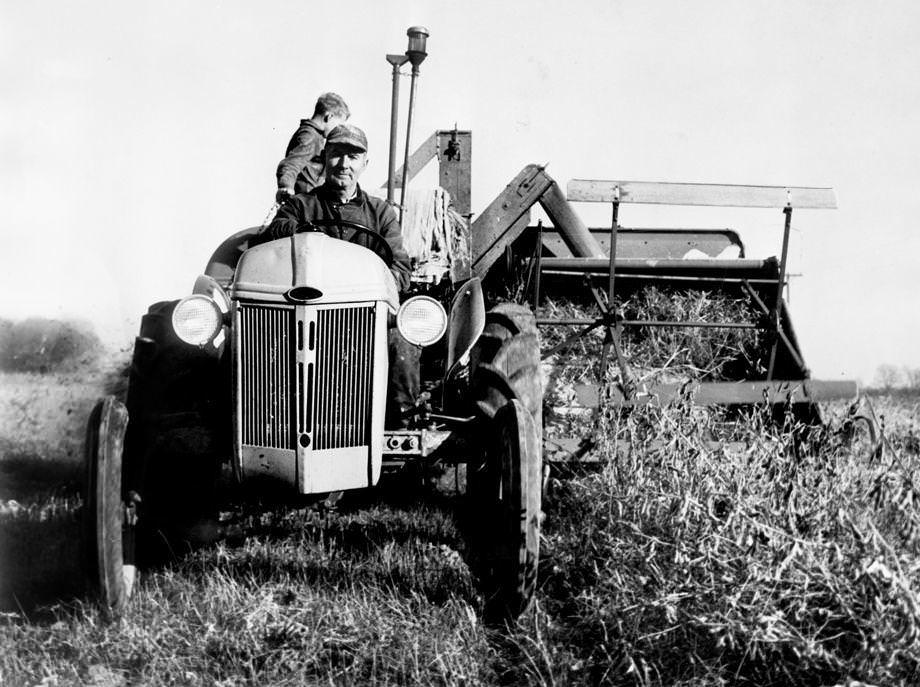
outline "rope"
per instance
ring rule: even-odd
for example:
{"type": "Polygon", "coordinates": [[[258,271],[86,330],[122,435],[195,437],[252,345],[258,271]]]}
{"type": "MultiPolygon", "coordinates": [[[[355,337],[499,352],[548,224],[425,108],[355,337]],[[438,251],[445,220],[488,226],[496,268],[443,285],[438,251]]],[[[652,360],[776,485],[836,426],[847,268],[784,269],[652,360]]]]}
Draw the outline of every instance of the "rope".
{"type": "Polygon", "coordinates": [[[262,228],[267,227],[271,222],[277,213],[281,206],[281,203],[275,202],[271,207],[262,224],[262,228]]]}

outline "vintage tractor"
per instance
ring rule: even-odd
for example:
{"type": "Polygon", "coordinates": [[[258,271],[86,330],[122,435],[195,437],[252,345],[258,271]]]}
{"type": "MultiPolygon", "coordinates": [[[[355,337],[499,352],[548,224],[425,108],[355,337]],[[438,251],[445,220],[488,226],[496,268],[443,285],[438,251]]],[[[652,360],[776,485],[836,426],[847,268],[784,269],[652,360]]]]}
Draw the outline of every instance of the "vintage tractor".
{"type": "MultiPolygon", "coordinates": [[[[468,483],[479,524],[473,535],[481,577],[491,604],[515,615],[527,605],[535,585],[541,509],[541,431],[542,393],[535,319],[528,306],[504,303],[486,311],[480,280],[474,277],[400,302],[387,263],[391,258],[382,239],[372,249],[323,233],[330,228],[311,225],[293,236],[246,249],[256,228],[236,234],[219,247],[188,298],[153,305],[143,319],[134,350],[126,405],[109,396],[99,403],[90,420],[87,444],[87,528],[92,571],[107,608],[118,611],[131,593],[138,545],[178,537],[211,507],[222,462],[228,462],[237,483],[302,502],[335,492],[376,486],[384,469],[397,470],[410,460],[468,461],[468,483]],[[395,430],[384,429],[388,379],[387,338],[397,332],[415,346],[429,347],[422,364],[424,395],[395,430]]],[[[339,222],[337,227],[353,237],[377,235],[356,223],[339,222]]]]}

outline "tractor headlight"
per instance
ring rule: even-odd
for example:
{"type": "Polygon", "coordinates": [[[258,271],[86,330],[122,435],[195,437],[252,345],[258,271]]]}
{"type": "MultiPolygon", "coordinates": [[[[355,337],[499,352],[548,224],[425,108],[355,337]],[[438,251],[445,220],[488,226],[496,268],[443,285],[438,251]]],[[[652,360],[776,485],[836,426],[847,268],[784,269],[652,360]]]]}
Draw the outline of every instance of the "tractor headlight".
{"type": "Polygon", "coordinates": [[[422,346],[428,346],[439,340],[443,335],[447,326],[447,315],[445,310],[437,300],[427,296],[416,296],[404,301],[397,314],[397,327],[402,336],[411,343],[422,346]]]}
{"type": "Polygon", "coordinates": [[[192,291],[193,294],[198,294],[207,296],[214,300],[221,312],[225,314],[230,311],[230,301],[225,291],[215,279],[207,275],[200,275],[195,282],[192,291]]]}
{"type": "Polygon", "coordinates": [[[175,333],[186,343],[197,346],[203,346],[216,337],[221,330],[222,314],[216,302],[207,296],[195,294],[182,299],[176,306],[172,315],[172,323],[175,333]]]}

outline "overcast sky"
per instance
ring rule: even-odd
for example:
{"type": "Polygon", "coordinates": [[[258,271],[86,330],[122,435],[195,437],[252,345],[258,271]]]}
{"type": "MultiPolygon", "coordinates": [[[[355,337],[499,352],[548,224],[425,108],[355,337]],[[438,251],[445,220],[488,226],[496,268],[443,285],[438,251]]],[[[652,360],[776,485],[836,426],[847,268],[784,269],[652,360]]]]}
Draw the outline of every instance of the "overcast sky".
{"type": "MultiPolygon", "coordinates": [[[[261,223],[274,198],[274,169],[293,130],[321,91],[334,90],[345,96],[372,146],[366,186],[379,186],[385,179],[391,81],[385,53],[404,51],[408,25],[429,27],[429,57],[422,67],[413,143],[454,124],[473,130],[473,211],[481,211],[526,163],[549,163],[548,172],[564,186],[571,177],[835,187],[840,210],[794,213],[792,315],[807,360],[816,377],[872,379],[879,363],[920,367],[919,269],[920,233],[915,225],[920,212],[920,3],[910,2],[518,2],[152,2],[0,2],[0,224],[5,246],[0,262],[0,317],[81,316],[97,322],[107,340],[129,342],[148,303],[185,296],[217,242],[237,229],[261,223]]],[[[743,209],[720,214],[695,208],[663,211],[626,207],[620,212],[623,225],[734,227],[756,255],[776,254],[781,246],[782,212],[743,209]]],[[[608,208],[577,207],[589,224],[609,223],[608,208]]]]}

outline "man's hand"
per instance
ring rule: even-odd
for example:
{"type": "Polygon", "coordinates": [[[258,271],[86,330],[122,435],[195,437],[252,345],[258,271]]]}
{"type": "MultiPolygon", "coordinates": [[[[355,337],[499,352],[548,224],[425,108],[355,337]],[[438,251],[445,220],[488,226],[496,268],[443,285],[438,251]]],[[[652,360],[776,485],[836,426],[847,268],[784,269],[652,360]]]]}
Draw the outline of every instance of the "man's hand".
{"type": "Polygon", "coordinates": [[[289,198],[293,197],[294,193],[294,189],[287,187],[282,187],[277,190],[275,198],[276,202],[280,204],[284,204],[289,198]]]}

